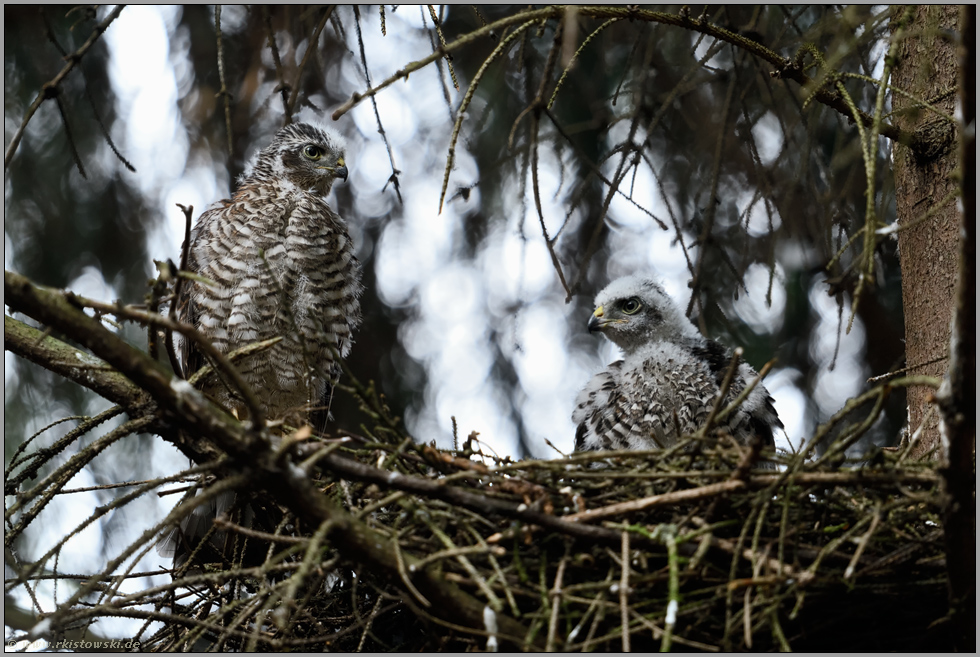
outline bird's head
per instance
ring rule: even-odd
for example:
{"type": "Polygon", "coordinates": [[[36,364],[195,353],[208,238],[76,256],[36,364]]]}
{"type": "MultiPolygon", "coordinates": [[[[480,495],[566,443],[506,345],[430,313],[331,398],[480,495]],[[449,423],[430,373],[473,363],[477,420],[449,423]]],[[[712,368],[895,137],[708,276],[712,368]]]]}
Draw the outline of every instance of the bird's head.
{"type": "Polygon", "coordinates": [[[682,338],[698,336],[697,330],[656,281],[636,275],[616,279],[598,294],[595,301],[596,308],[588,323],[589,332],[600,332],[623,349],[624,353],[629,354],[648,344],[659,342],[676,342],[682,338]]]}
{"type": "Polygon", "coordinates": [[[324,196],[328,194],[335,180],[339,178],[346,181],[349,175],[345,160],[345,143],[343,138],[330,128],[306,123],[293,123],[278,131],[269,147],[260,152],[254,170],[267,169],[274,175],[288,180],[302,189],[316,192],[324,196]]]}

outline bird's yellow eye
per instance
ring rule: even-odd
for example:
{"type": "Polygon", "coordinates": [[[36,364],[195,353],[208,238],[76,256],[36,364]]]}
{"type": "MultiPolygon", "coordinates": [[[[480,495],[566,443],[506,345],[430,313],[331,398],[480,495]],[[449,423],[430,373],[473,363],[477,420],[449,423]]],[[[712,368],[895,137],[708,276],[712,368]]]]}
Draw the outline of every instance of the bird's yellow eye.
{"type": "Polygon", "coordinates": [[[630,315],[635,313],[639,311],[642,306],[641,301],[637,298],[630,298],[623,302],[622,307],[623,312],[630,315]]]}
{"type": "Polygon", "coordinates": [[[320,147],[311,144],[304,147],[303,154],[309,159],[315,161],[320,159],[323,155],[323,151],[320,147]]]}

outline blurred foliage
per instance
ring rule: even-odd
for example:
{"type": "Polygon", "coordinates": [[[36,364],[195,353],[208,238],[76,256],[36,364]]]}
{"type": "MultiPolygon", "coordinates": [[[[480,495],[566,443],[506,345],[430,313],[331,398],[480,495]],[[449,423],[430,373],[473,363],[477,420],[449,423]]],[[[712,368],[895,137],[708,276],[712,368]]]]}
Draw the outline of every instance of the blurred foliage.
{"type": "MultiPolygon", "coordinates": [[[[542,228],[528,190],[543,159],[559,164],[564,218],[546,218],[562,227],[550,236],[575,308],[573,317],[588,317],[592,295],[616,270],[610,194],[631,197],[638,169],[652,173],[664,195],[668,214],[642,209],[686,246],[694,295],[690,313],[708,335],[743,346],[756,367],[772,357],[802,373],[801,390],[812,393],[816,369],[809,343],[816,320],[809,293],[833,294],[846,322],[862,253],[860,240],[826,271],[836,252],[864,225],[865,178],[858,132],[853,122],[809,97],[812,91],[775,75],[770,64],[740,49],[692,31],[656,22],[590,19],[582,11],[573,19],[542,19],[529,26],[487,67],[461,125],[459,143],[478,163],[478,180],[451,180],[446,198],[462,199],[466,239],[457,248],[474,260],[494,227],[506,224],[517,202],[523,212],[519,230],[528,240],[542,228]],[[785,287],[786,314],[776,332],[758,335],[735,319],[732,301],[745,292],[744,273],[754,263],[783,269],[770,285],[785,287]],[[770,230],[747,229],[751,206],[768,218],[770,230]]],[[[32,119],[5,173],[5,238],[13,248],[7,264],[44,285],[66,286],[91,266],[120,297],[132,303],[145,295],[151,257],[164,256],[146,237],[172,213],[139,184],[148,172],[127,170],[123,123],[105,39],[97,41],[32,119]]],[[[223,10],[222,54],[226,95],[222,94],[213,6],[186,6],[170,29],[170,58],[178,73],[180,126],[188,137],[187,165],[205,163],[220,181],[234,180],[252,154],[283,121],[286,104],[325,115],[348,97],[351,88],[364,91],[362,30],[379,30],[379,8],[319,7],[228,7],[223,10]],[[310,58],[305,53],[317,28],[321,30],[310,58]]],[[[379,380],[394,409],[416,409],[425,402],[427,371],[400,344],[399,326],[419,313],[417,306],[388,307],[375,295],[375,248],[386,226],[403,218],[397,188],[425,174],[437,180],[442,172],[395,172],[385,190],[337,189],[338,210],[351,221],[365,266],[365,318],[350,364],[361,378],[379,380]],[[355,211],[354,194],[382,195],[392,208],[386,217],[361,222],[355,211]]],[[[887,10],[870,7],[707,6],[701,17],[791,59],[811,45],[838,71],[871,76],[887,42],[887,10]]],[[[32,100],[87,38],[106,9],[5,6],[5,143],[8,147],[32,100]]],[[[857,308],[868,333],[865,369],[879,375],[902,362],[900,280],[893,241],[881,241],[875,253],[877,281],[857,308]]],[[[463,95],[487,57],[515,31],[514,25],[477,38],[437,62],[446,88],[444,99],[432,98],[430,110],[456,119],[463,95]],[[460,93],[451,89],[450,74],[460,80],[460,93]]],[[[59,399],[73,413],[85,413],[86,397],[19,362],[6,398],[8,440],[20,442],[37,394],[59,399]]],[[[432,12],[421,9],[433,47],[523,10],[505,6],[473,7],[441,8],[440,36],[433,30],[432,12]]],[[[508,332],[491,329],[495,362],[491,375],[511,394],[518,427],[519,379],[508,359],[508,332]]],[[[877,154],[875,211],[879,222],[893,221],[894,202],[886,139],[877,154]]],[[[896,394],[875,441],[890,443],[903,419],[903,394],[896,394]]],[[[873,108],[876,86],[851,78],[845,82],[858,107],[873,108]]],[[[420,130],[418,140],[431,148],[450,132],[448,123],[435,134],[420,130]]],[[[335,407],[339,425],[356,428],[361,419],[345,407],[335,407]]],[[[569,349],[582,349],[583,324],[570,331],[569,349]]],[[[352,121],[336,123],[355,137],[352,121]]],[[[518,313],[526,301],[518,299],[509,311],[518,313]]]]}
{"type": "MultiPolygon", "coordinates": [[[[632,232],[612,206],[624,199],[685,250],[693,295],[689,314],[705,334],[745,348],[746,358],[757,368],[770,359],[799,371],[811,421],[832,414],[812,400],[822,363],[813,347],[820,318],[813,299],[829,293],[840,310],[840,333],[848,323],[859,272],[874,268],[856,313],[868,337],[854,369],[877,375],[903,367],[901,281],[894,240],[882,236],[869,254],[861,237],[868,191],[860,132],[854,122],[815,98],[824,83],[842,82],[857,106],[871,113],[878,93],[873,78],[888,46],[890,10],[865,6],[707,6],[699,13],[671,7],[661,20],[641,20],[632,8],[559,10],[494,6],[412,7],[237,6],[221,8],[219,39],[214,6],[190,5],[177,9],[166,29],[177,90],[178,147],[185,138],[184,175],[207,168],[222,195],[278,127],[302,111],[323,117],[383,79],[367,79],[380,65],[363,43],[366,31],[415,30],[435,49],[453,43],[451,57],[433,58],[445,91],[415,104],[443,120],[417,127],[418,149],[436,152],[435,161],[461,162],[464,150],[477,169],[401,171],[389,145],[390,177],[382,189],[337,186],[334,203],[349,221],[364,269],[364,320],[348,365],[358,380],[375,380],[395,414],[411,419],[431,399],[431,372],[406,348],[406,327],[422,313],[417,294],[403,305],[387,305],[378,292],[378,247],[387,229],[408,217],[400,191],[416,183],[449,180],[444,195],[464,223],[453,257],[478,262],[493,234],[516,224],[521,239],[536,240],[545,228],[556,267],[553,287],[573,305],[566,347],[574,355],[596,347],[583,338],[594,292],[635,263],[622,255],[632,232]],[[783,288],[786,299],[782,320],[762,334],[738,319],[734,300],[751,292],[744,279],[754,264],[769,272],[769,288],[783,288]],[[757,43],[803,68],[816,82],[803,88],[744,46],[757,43]],[[545,216],[540,207],[542,171],[561,180],[555,199],[564,216],[545,216]],[[706,35],[704,26],[714,26],[745,41],[741,47],[706,35]],[[367,217],[357,211],[364,198],[391,210],[367,217]],[[394,20],[393,15],[420,11],[424,27],[394,20]],[[636,189],[652,178],[657,192],[636,189]]],[[[133,140],[105,38],[89,43],[96,27],[116,10],[8,5],[5,14],[5,265],[43,285],[61,287],[103,279],[112,294],[131,304],[144,299],[155,259],[179,258],[150,239],[178,213],[151,164],[132,171],[133,140]],[[75,67],[56,87],[49,85],[68,62],[75,67]],[[35,115],[30,110],[40,92],[44,99],[35,115]]],[[[52,418],[101,412],[104,402],[41,368],[8,357],[5,396],[5,455],[52,418]]],[[[502,393],[522,442],[517,458],[531,452],[519,405],[522,398],[512,332],[498,319],[519,314],[537,299],[518,298],[492,314],[486,333],[493,362],[488,375],[502,393]]],[[[895,222],[895,203],[888,139],[874,142],[873,228],[895,222]]],[[[905,418],[904,388],[889,397],[885,415],[855,447],[893,443],[905,418]]],[[[376,127],[345,119],[334,124],[349,138],[349,159],[386,129],[378,114],[376,127]]],[[[356,432],[365,420],[354,404],[333,404],[338,427],[356,432]]],[[[382,68],[402,84],[395,72],[426,56],[414,51],[382,68]]],[[[127,458],[127,477],[139,478],[148,462],[127,458]]],[[[123,335],[133,344],[145,345],[145,332],[127,326],[123,335]]],[[[145,448],[145,439],[119,442],[130,456],[145,448]]],[[[100,471],[96,461],[95,483],[121,481],[123,477],[100,471]]]]}

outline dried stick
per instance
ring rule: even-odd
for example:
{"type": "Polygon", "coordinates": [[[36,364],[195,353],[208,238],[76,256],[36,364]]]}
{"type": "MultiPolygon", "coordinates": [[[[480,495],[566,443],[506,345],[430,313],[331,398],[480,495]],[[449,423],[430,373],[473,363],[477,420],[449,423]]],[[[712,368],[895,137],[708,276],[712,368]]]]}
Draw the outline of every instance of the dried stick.
{"type": "Polygon", "coordinates": [[[675,491],[668,493],[614,504],[599,508],[564,516],[564,520],[576,522],[588,522],[659,506],[678,504],[712,497],[745,489],[746,485],[742,480],[730,480],[721,483],[711,484],[697,488],[675,491]]]}
{"type": "Polygon", "coordinates": [[[630,652],[629,609],[628,600],[630,589],[630,580],[629,576],[630,568],[630,533],[624,530],[621,534],[621,553],[620,558],[621,576],[619,584],[619,600],[620,616],[622,639],[622,652],[630,652]]]}
{"type": "MultiPolygon", "coordinates": [[[[170,307],[169,316],[171,320],[177,321],[177,308],[182,302],[182,293],[185,279],[179,272],[187,271],[188,265],[191,236],[191,230],[193,210],[193,206],[177,205],[185,215],[185,228],[177,279],[174,288],[174,297],[170,307]]],[[[172,330],[167,329],[165,335],[165,343],[171,366],[178,377],[186,378],[188,373],[184,372],[180,360],[177,356],[174,345],[172,330]]]]}

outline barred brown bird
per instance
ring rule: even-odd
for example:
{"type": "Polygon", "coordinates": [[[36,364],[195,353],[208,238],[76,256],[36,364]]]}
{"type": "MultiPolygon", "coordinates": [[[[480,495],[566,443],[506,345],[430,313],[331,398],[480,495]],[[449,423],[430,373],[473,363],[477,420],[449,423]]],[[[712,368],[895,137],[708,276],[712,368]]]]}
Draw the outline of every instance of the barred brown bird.
{"type": "MultiPolygon", "coordinates": [[[[178,303],[178,318],[194,325],[224,354],[260,340],[281,336],[283,340],[271,348],[240,360],[237,365],[245,382],[259,395],[268,419],[303,420],[309,408],[327,399],[340,371],[333,352],[344,358],[350,350],[352,332],[361,321],[358,298],[361,291],[359,267],[345,223],[324,201],[336,178],[347,179],[342,137],[325,128],[301,123],[285,126],[257,156],[251,169],[242,177],[232,199],[219,202],[203,214],[192,232],[187,269],[215,283],[211,285],[196,281],[184,287],[178,303]]],[[[240,396],[230,386],[211,375],[202,390],[241,416],[246,412],[240,396]]],[[[182,364],[187,378],[204,364],[203,356],[191,341],[182,342],[182,364]]]]}
{"type": "MultiPolygon", "coordinates": [[[[628,449],[637,450],[669,447],[683,435],[695,433],[703,426],[720,392],[732,355],[725,347],[702,336],[658,283],[635,275],[616,280],[598,294],[595,301],[597,307],[589,322],[589,332],[601,331],[624,351],[624,359],[611,364],[607,370],[595,375],[578,397],[572,419],[577,425],[575,449],[579,451],[628,449]]],[[[782,427],[768,392],[759,382],[740,406],[719,425],[744,445],[753,436],[759,436],[764,447],[773,447],[775,430],[782,427]]],[[[739,363],[724,402],[730,404],[758,374],[744,361],[739,363]]]]}
{"type": "MultiPolygon", "coordinates": [[[[177,304],[178,319],[193,325],[224,354],[255,342],[282,337],[273,347],[238,360],[235,365],[260,402],[267,420],[299,425],[316,410],[321,422],[327,417],[332,391],[341,371],[336,356],[345,357],[350,350],[352,334],[360,321],[360,270],[344,220],[324,200],[336,179],[348,179],[343,138],[324,127],[297,122],[279,130],[268,147],[260,151],[242,177],[232,198],[220,201],[203,213],[191,233],[187,268],[205,280],[185,280],[177,304]]],[[[195,509],[161,544],[159,552],[165,556],[176,554],[179,565],[210,527],[212,519],[233,506],[235,495],[226,493],[195,509]]],[[[202,391],[244,420],[249,412],[239,391],[213,371],[199,385],[202,391]]],[[[187,379],[205,364],[205,357],[192,341],[183,339],[180,350],[181,364],[187,379]]],[[[209,541],[221,555],[222,535],[209,541]]],[[[245,517],[254,511],[246,505],[245,517]]]]}

